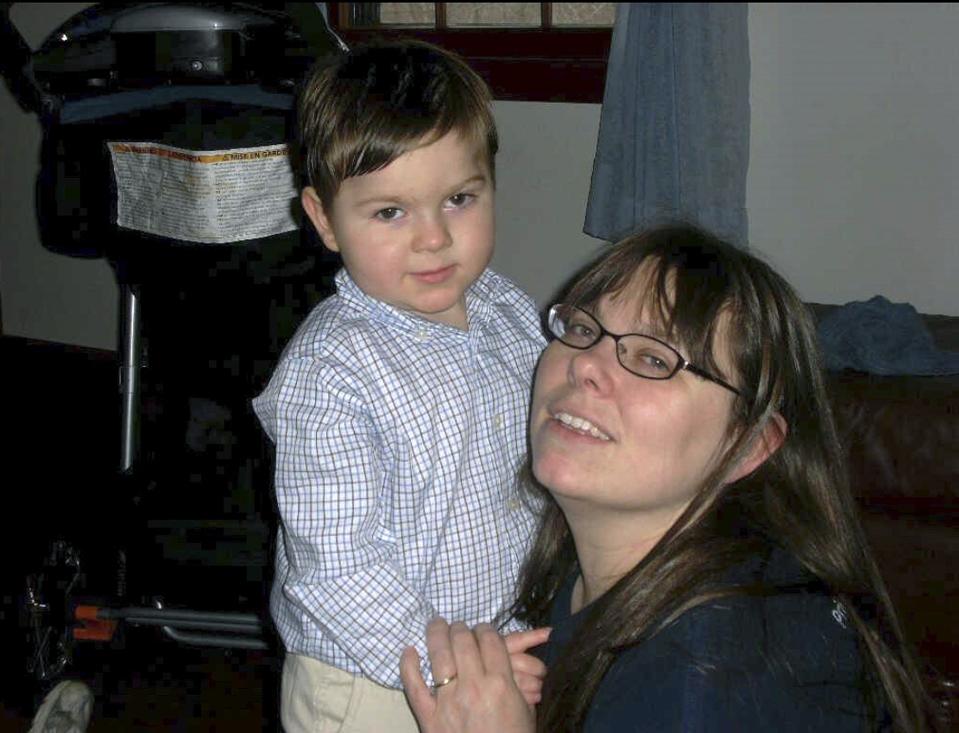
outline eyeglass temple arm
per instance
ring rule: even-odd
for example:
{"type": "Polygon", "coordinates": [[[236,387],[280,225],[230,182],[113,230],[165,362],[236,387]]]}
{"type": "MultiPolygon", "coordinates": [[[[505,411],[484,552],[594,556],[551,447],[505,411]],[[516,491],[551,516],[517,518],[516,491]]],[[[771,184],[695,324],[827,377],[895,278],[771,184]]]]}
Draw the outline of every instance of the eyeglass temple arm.
{"type": "Polygon", "coordinates": [[[703,378],[713,382],[727,389],[737,395],[741,395],[741,391],[723,380],[685,361],[683,368],[703,378]]]}

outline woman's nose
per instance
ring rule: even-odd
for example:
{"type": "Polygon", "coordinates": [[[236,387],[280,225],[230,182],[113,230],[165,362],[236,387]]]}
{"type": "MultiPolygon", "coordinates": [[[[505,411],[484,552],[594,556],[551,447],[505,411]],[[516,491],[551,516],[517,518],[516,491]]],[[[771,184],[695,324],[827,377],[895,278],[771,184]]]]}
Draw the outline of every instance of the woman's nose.
{"type": "Polygon", "coordinates": [[[621,369],[616,354],[617,345],[613,339],[607,336],[603,337],[589,348],[575,352],[570,360],[569,367],[569,377],[571,382],[577,385],[604,392],[612,386],[614,370],[621,369]]]}
{"type": "Polygon", "coordinates": [[[437,251],[449,246],[453,241],[446,223],[442,217],[430,217],[423,220],[417,230],[414,245],[415,250],[428,252],[437,251]]]}

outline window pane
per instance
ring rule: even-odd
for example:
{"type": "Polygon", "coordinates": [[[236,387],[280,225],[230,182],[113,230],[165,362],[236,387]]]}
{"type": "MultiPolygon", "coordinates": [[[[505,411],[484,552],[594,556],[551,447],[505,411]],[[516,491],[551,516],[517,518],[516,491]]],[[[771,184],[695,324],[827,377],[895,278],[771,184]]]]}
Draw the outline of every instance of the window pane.
{"type": "Polygon", "coordinates": [[[574,3],[558,2],[552,4],[552,21],[555,26],[585,26],[590,27],[601,26],[608,27],[612,26],[615,19],[615,3],[574,3]]]}
{"type": "Polygon", "coordinates": [[[380,23],[386,25],[422,26],[431,27],[435,25],[435,3],[380,3],[380,23]]]}
{"type": "Polygon", "coordinates": [[[447,24],[451,27],[509,26],[516,27],[539,27],[541,23],[541,3],[476,3],[454,2],[446,4],[447,24]]]}

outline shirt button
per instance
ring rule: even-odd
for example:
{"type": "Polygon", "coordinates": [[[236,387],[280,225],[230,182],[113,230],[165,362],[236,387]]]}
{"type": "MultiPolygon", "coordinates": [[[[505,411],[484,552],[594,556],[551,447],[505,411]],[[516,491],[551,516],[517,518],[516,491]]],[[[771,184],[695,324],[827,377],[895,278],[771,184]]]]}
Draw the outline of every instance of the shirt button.
{"type": "Polygon", "coordinates": [[[426,342],[429,338],[429,332],[425,329],[420,329],[416,334],[416,339],[421,342],[426,342]]]}
{"type": "Polygon", "coordinates": [[[494,427],[497,429],[502,429],[504,421],[502,414],[496,414],[493,419],[494,427]]]}
{"type": "Polygon", "coordinates": [[[507,506],[510,511],[517,511],[520,507],[520,501],[514,497],[507,502],[507,506]]]}

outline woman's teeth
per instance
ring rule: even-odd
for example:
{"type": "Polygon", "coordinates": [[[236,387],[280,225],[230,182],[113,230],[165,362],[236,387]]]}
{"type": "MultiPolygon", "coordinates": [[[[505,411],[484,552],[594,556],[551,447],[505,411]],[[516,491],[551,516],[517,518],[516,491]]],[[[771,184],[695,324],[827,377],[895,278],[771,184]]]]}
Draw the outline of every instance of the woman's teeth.
{"type": "Polygon", "coordinates": [[[573,416],[562,411],[554,416],[556,420],[569,427],[577,431],[605,441],[611,440],[609,436],[599,430],[589,421],[579,417],[573,416]]]}

